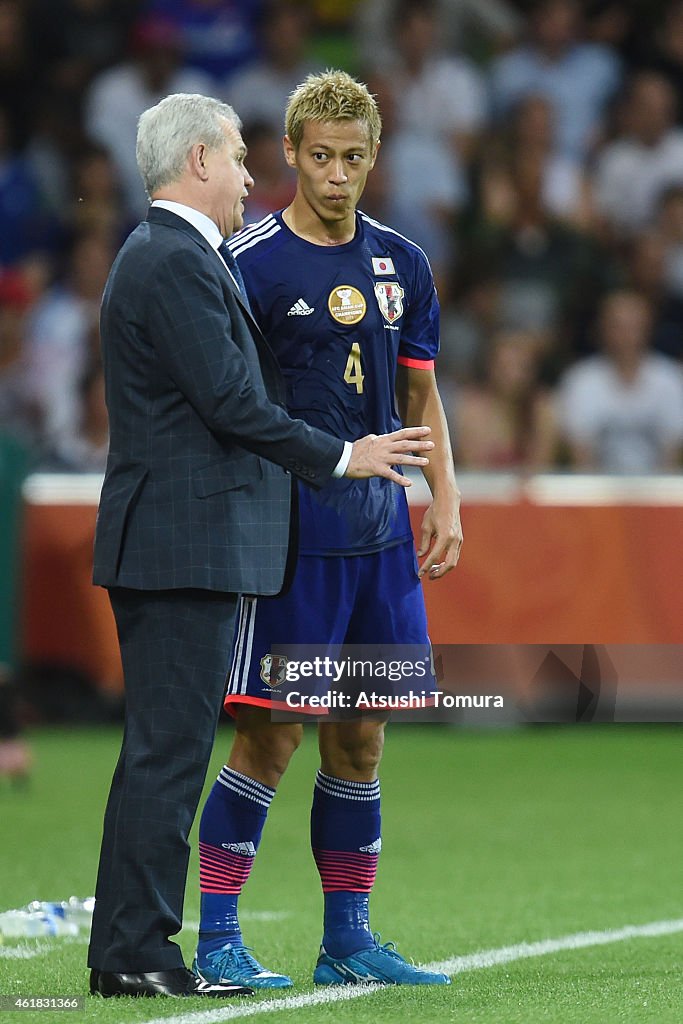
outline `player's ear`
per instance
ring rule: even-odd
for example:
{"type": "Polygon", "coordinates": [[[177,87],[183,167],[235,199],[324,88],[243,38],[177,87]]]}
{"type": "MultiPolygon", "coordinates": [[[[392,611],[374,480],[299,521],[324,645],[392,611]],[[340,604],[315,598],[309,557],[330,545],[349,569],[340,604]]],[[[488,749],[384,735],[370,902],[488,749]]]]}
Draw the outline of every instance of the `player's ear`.
{"type": "Polygon", "coordinates": [[[283,149],[286,162],[290,167],[295,168],[296,166],[296,151],[294,146],[289,137],[286,134],[283,139],[283,149]]]}
{"type": "Polygon", "coordinates": [[[378,140],[376,144],[373,152],[371,156],[370,165],[370,171],[374,168],[381,142],[378,140]]]}

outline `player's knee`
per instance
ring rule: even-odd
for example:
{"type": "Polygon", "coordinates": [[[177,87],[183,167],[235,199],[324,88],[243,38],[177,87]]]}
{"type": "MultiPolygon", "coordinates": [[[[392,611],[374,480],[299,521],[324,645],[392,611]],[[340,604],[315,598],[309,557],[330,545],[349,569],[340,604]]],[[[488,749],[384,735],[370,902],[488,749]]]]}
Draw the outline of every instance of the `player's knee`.
{"type": "Polygon", "coordinates": [[[339,724],[334,730],[326,731],[321,730],[321,754],[323,771],[341,778],[350,778],[359,780],[370,780],[375,777],[382,757],[384,736],[382,723],[365,723],[339,724]]]}
{"type": "Polygon", "coordinates": [[[301,725],[293,723],[281,724],[251,722],[247,724],[239,722],[230,758],[230,764],[237,770],[274,788],[286,770],[292,756],[300,744],[303,730],[301,725]]]}

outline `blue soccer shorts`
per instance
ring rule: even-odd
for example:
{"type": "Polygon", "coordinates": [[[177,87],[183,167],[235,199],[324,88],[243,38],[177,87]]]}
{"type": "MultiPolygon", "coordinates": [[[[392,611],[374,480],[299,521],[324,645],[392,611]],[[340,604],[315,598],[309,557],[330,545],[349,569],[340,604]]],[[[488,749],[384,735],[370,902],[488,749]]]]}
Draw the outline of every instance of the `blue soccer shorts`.
{"type": "MultiPolygon", "coordinates": [[[[283,700],[283,690],[273,669],[272,649],[286,648],[328,647],[338,649],[342,645],[363,645],[365,649],[389,650],[409,647],[431,657],[424,600],[413,542],[411,540],[372,554],[344,556],[299,555],[292,587],[283,597],[242,597],[238,609],[236,632],[225,700],[225,709],[233,716],[239,703],[288,711],[292,707],[283,700]]],[[[316,707],[308,712],[318,715],[322,712],[316,707]]],[[[315,680],[309,684],[315,690],[315,680]]]]}

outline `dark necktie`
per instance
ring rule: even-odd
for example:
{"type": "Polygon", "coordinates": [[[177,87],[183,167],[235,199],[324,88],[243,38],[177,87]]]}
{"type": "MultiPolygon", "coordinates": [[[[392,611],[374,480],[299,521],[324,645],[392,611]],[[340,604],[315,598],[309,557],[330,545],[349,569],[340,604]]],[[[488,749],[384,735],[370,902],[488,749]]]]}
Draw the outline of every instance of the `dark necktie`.
{"type": "Polygon", "coordinates": [[[219,246],[218,251],[233,277],[237,285],[244,303],[251,314],[251,309],[243,277],[236,260],[229,247],[227,240],[223,240],[219,246]]]}

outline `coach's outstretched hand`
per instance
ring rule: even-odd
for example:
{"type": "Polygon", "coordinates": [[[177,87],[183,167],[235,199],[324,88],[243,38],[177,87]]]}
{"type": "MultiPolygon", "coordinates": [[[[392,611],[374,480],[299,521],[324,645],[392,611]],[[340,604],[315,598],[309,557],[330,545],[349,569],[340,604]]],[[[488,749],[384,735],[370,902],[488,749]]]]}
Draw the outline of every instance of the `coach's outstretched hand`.
{"type": "Polygon", "coordinates": [[[381,435],[370,434],[353,443],[351,457],[345,473],[346,477],[361,478],[379,476],[387,478],[404,487],[411,486],[411,482],[393,469],[393,465],[409,465],[421,467],[428,465],[429,459],[421,455],[412,454],[418,452],[427,452],[434,448],[434,443],[427,439],[432,429],[427,426],[403,428],[392,433],[381,435]]]}

